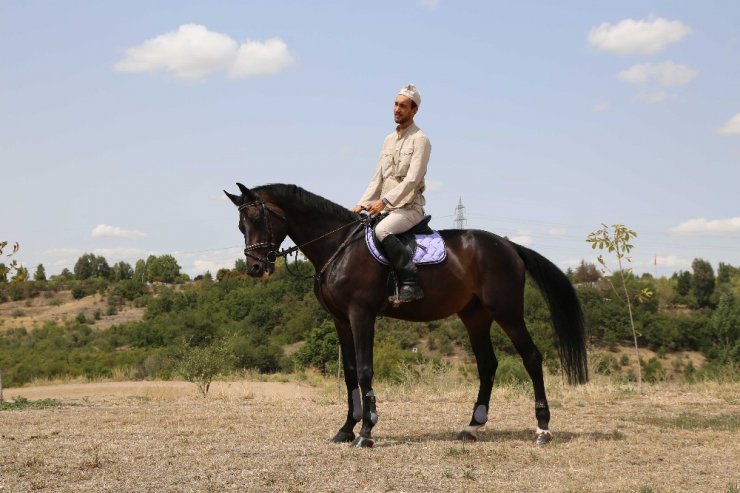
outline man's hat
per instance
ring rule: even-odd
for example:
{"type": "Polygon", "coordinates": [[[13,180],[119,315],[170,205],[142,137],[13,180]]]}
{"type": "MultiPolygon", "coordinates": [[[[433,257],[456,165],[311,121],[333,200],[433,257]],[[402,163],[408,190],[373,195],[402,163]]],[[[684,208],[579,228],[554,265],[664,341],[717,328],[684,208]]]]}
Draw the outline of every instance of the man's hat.
{"type": "Polygon", "coordinates": [[[407,97],[413,101],[414,101],[418,108],[421,102],[421,96],[419,92],[416,87],[412,84],[408,84],[401,88],[398,94],[407,97]]]}

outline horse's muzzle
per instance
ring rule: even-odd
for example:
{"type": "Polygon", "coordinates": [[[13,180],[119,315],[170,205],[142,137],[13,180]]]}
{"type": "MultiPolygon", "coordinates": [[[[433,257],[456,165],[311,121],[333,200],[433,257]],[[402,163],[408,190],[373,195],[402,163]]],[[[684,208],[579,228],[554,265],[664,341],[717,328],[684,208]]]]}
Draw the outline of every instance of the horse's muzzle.
{"type": "Polygon", "coordinates": [[[265,281],[274,271],[274,264],[266,264],[262,262],[256,262],[247,268],[247,273],[250,277],[261,278],[265,281]]]}

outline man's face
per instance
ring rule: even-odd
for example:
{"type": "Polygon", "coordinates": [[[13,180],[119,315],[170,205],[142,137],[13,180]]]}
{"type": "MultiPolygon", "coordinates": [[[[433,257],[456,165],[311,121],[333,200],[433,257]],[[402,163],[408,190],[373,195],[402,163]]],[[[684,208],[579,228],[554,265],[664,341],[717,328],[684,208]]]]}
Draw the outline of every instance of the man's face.
{"type": "Polygon", "coordinates": [[[412,100],[406,96],[398,95],[395,101],[394,110],[394,122],[402,126],[412,120],[416,113],[418,108],[412,106],[412,100]]]}

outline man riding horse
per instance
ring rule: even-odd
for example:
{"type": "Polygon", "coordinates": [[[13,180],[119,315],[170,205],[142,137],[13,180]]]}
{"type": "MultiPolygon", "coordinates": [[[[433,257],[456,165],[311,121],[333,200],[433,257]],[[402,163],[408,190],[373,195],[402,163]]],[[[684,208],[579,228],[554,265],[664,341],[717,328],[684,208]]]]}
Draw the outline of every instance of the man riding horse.
{"type": "Polygon", "coordinates": [[[423,298],[424,294],[420,286],[417,268],[412,259],[412,255],[396,236],[409,230],[424,218],[425,199],[423,195],[425,188],[424,180],[431,151],[431,144],[428,138],[413,121],[421,102],[420,93],[414,85],[408,84],[399,91],[394,104],[394,120],[397,125],[396,129],[385,138],[379,160],[374,174],[365,192],[353,210],[356,214],[366,209],[372,217],[386,211],[387,215],[376,225],[375,234],[394,270],[399,284],[398,295],[389,299],[394,303],[404,303],[423,298]]]}

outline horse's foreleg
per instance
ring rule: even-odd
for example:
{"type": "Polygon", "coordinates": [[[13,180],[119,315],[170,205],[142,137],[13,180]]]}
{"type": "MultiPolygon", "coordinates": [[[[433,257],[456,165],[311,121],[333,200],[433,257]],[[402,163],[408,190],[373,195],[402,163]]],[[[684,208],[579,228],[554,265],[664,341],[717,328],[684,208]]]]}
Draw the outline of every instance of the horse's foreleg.
{"type": "Polygon", "coordinates": [[[470,338],[471,346],[475,355],[479,378],[479,390],[471,420],[464,430],[459,433],[457,439],[477,441],[477,432],[484,426],[488,419],[488,413],[494,378],[498,363],[492,345],[490,335],[490,326],[492,322],[492,318],[482,310],[461,312],[459,315],[466,327],[470,338]]]}
{"type": "Polygon", "coordinates": [[[347,390],[348,410],[345,423],[333,438],[332,442],[339,443],[352,442],[355,438],[354,427],[362,418],[362,405],[358,386],[357,369],[354,344],[349,322],[335,318],[335,324],[338,333],[341,350],[345,382],[347,390]]]}
{"type": "Polygon", "coordinates": [[[355,447],[373,447],[374,441],[371,437],[372,429],[378,420],[375,395],[372,388],[373,368],[373,348],[375,327],[374,322],[374,316],[366,314],[360,314],[351,318],[351,322],[357,366],[357,375],[362,398],[362,425],[359,436],[352,442],[355,447]]]}

